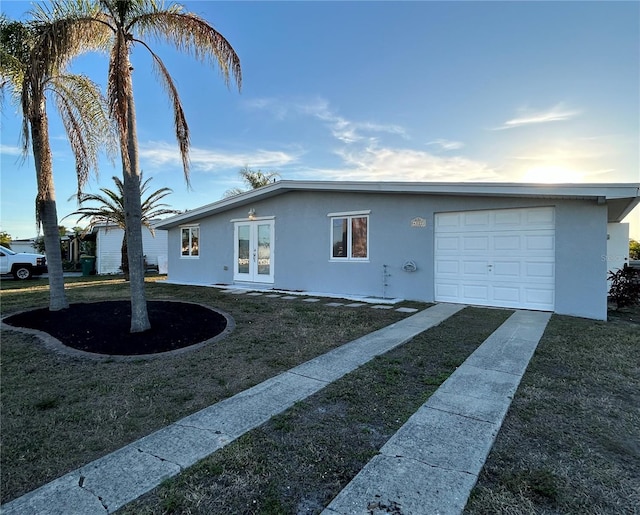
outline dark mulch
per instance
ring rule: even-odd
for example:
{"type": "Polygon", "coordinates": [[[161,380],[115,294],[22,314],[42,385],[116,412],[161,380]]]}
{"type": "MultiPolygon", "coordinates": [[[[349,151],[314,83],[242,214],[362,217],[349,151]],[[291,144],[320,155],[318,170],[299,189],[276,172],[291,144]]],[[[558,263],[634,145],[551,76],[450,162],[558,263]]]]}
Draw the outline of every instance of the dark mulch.
{"type": "Polygon", "coordinates": [[[179,349],[199,343],[214,337],[224,331],[227,325],[227,319],[219,313],[200,305],[180,302],[158,301],[148,301],[147,305],[151,329],[142,333],[130,333],[131,306],[129,301],[108,301],[104,302],[71,304],[68,309],[52,312],[47,309],[32,310],[8,317],[3,321],[11,326],[35,329],[45,332],[59,340],[65,345],[80,350],[93,353],[115,355],[134,355],[151,354],[179,349]]]}

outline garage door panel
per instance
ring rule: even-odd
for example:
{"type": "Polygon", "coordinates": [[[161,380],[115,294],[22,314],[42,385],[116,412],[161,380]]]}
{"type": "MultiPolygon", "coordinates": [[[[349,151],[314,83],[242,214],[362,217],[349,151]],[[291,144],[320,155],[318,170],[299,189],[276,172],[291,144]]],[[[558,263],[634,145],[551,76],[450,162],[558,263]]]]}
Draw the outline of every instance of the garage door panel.
{"type": "Polygon", "coordinates": [[[513,251],[521,251],[523,247],[523,243],[521,235],[517,234],[509,234],[505,235],[497,235],[493,237],[493,249],[500,251],[506,250],[513,251]]]}
{"type": "Polygon", "coordinates": [[[489,300],[489,286],[484,284],[478,284],[468,283],[462,285],[462,295],[466,302],[484,303],[489,300]]]}
{"type": "Polygon", "coordinates": [[[532,278],[553,280],[555,277],[555,264],[552,262],[525,262],[526,270],[526,276],[532,278]]]}
{"type": "Polygon", "coordinates": [[[488,275],[489,268],[487,260],[478,261],[472,260],[466,260],[462,262],[463,267],[462,268],[463,274],[468,277],[479,276],[484,277],[488,275]]]}
{"type": "Polygon", "coordinates": [[[529,227],[542,225],[551,228],[555,228],[555,210],[552,208],[536,208],[534,209],[529,209],[525,211],[526,217],[526,222],[529,227]]]}
{"type": "Polygon", "coordinates": [[[489,237],[486,235],[480,235],[476,236],[462,236],[462,249],[466,251],[487,251],[489,248],[489,237]]]}
{"type": "Polygon", "coordinates": [[[502,302],[517,303],[521,302],[521,287],[505,286],[493,286],[493,298],[495,301],[502,302]]]}
{"type": "Polygon", "coordinates": [[[438,259],[436,263],[436,274],[441,275],[446,275],[446,274],[455,276],[459,275],[460,271],[460,263],[456,260],[442,260],[438,259]]]}
{"type": "Polygon", "coordinates": [[[495,279],[511,278],[511,279],[520,277],[522,273],[521,270],[521,263],[518,259],[514,261],[494,261],[492,273],[495,279]]]}
{"type": "Polygon", "coordinates": [[[460,213],[440,213],[436,220],[436,226],[439,231],[444,232],[444,231],[457,230],[460,228],[461,222],[461,217],[460,213]]]}
{"type": "Polygon", "coordinates": [[[550,251],[554,250],[555,244],[555,239],[553,234],[548,233],[546,234],[532,234],[524,236],[525,240],[525,247],[527,251],[550,251]]]}
{"type": "Polygon", "coordinates": [[[496,210],[498,211],[493,211],[494,215],[494,225],[502,229],[511,229],[516,228],[522,225],[523,212],[517,210],[496,210]]]}
{"type": "Polygon", "coordinates": [[[480,228],[484,227],[485,228],[490,225],[490,212],[486,211],[478,211],[474,212],[465,212],[463,215],[463,226],[466,228],[475,227],[480,228]]]}
{"type": "Polygon", "coordinates": [[[436,244],[436,251],[443,252],[458,252],[460,248],[460,236],[443,236],[438,238],[436,244]]]}
{"type": "Polygon", "coordinates": [[[546,289],[530,288],[525,288],[525,299],[528,304],[540,306],[542,310],[543,309],[548,309],[544,307],[554,303],[554,292],[546,289]]]}
{"type": "Polygon", "coordinates": [[[435,300],[530,309],[554,310],[555,270],[555,214],[553,208],[521,208],[515,209],[477,211],[437,214],[435,218],[435,263],[434,272],[435,300]]]}
{"type": "Polygon", "coordinates": [[[458,283],[449,283],[441,282],[436,285],[436,296],[440,298],[444,301],[451,301],[453,302],[460,297],[460,289],[458,283]]]}

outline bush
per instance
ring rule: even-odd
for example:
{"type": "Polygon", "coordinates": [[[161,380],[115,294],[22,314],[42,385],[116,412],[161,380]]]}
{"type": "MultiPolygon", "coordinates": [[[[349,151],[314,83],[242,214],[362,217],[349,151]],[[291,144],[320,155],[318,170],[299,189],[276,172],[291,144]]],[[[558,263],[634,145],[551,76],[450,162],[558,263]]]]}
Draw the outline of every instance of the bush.
{"type": "Polygon", "coordinates": [[[609,294],[609,298],[616,303],[617,309],[635,304],[640,303],[640,270],[632,268],[625,264],[623,268],[615,271],[609,271],[608,279],[611,283],[609,294]]]}

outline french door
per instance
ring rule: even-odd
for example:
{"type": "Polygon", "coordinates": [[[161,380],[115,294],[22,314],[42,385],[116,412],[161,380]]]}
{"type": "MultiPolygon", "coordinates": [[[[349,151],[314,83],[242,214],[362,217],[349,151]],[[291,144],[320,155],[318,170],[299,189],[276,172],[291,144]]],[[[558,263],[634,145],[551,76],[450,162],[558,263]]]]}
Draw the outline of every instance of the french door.
{"type": "Polygon", "coordinates": [[[234,231],[234,280],[246,282],[274,283],[274,269],[273,265],[274,249],[274,219],[235,222],[234,231]]]}

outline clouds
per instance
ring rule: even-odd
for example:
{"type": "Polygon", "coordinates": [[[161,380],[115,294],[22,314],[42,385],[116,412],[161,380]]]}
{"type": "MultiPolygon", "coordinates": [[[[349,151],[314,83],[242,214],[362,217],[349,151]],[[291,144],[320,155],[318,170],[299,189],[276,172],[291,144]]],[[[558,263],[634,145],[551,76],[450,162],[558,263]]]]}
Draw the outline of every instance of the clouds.
{"type": "Polygon", "coordinates": [[[467,181],[499,181],[499,175],[492,167],[485,163],[459,156],[447,157],[437,156],[427,152],[413,149],[401,148],[393,148],[386,146],[370,146],[363,149],[344,149],[338,153],[346,165],[342,170],[326,171],[326,178],[334,180],[413,181],[440,181],[444,182],[467,181]]]}
{"type": "MultiPolygon", "coordinates": [[[[253,168],[278,171],[285,179],[395,181],[508,181],[528,179],[545,171],[563,169],[567,178],[570,170],[579,170],[579,177],[593,176],[603,170],[601,166],[595,169],[587,163],[588,158],[601,157],[602,149],[580,145],[570,139],[549,143],[537,138],[536,143],[510,142],[510,154],[506,153],[498,160],[486,161],[468,153],[464,141],[447,138],[433,138],[422,144],[415,143],[416,137],[405,127],[373,118],[353,119],[346,116],[326,99],[319,96],[291,98],[257,98],[246,100],[242,104],[252,120],[261,113],[269,115],[260,122],[269,142],[253,150],[234,142],[234,148],[191,148],[192,170],[197,173],[221,172],[227,174],[247,165],[253,168]]],[[[524,107],[495,131],[567,120],[579,115],[580,111],[559,103],[547,109],[535,111],[524,107]]],[[[181,168],[181,164],[177,148],[173,143],[151,142],[140,146],[144,166],[181,168]]],[[[481,128],[464,127],[465,134],[485,133],[489,147],[505,139],[496,133],[492,136],[481,128]]],[[[433,131],[438,129],[418,127],[412,131],[433,131]]]]}
{"type": "Polygon", "coordinates": [[[492,130],[503,130],[512,129],[529,125],[533,125],[559,121],[565,121],[573,118],[582,113],[578,110],[570,109],[560,103],[548,109],[535,111],[526,107],[518,109],[518,113],[516,117],[508,120],[501,125],[492,130]]]}
{"type": "Polygon", "coordinates": [[[272,98],[258,98],[249,100],[244,103],[246,108],[254,110],[263,110],[272,114],[277,121],[302,117],[310,117],[321,121],[329,130],[333,137],[343,143],[348,144],[366,140],[370,140],[379,134],[392,134],[406,137],[406,130],[399,125],[378,123],[370,121],[356,121],[350,120],[338,114],[336,110],[332,108],[327,100],[321,97],[312,97],[287,100],[272,98]]]}
{"type": "Polygon", "coordinates": [[[12,146],[1,144],[0,145],[0,154],[10,156],[22,156],[23,152],[22,148],[16,146],[12,146]]]}
{"type": "MultiPolygon", "coordinates": [[[[259,149],[254,151],[246,150],[235,152],[231,150],[216,150],[192,147],[190,151],[190,161],[192,170],[203,172],[214,172],[220,170],[239,169],[246,165],[258,168],[275,168],[288,165],[295,162],[299,159],[300,151],[269,150],[259,149]]],[[[161,141],[157,142],[151,141],[140,145],[140,156],[143,161],[143,166],[147,164],[156,167],[170,167],[181,169],[182,163],[177,144],[161,141]]]]}
{"type": "MultiPolygon", "coordinates": [[[[461,156],[442,156],[417,148],[407,147],[406,142],[412,139],[407,129],[397,124],[384,123],[376,120],[352,120],[339,113],[326,99],[315,97],[306,99],[297,99],[289,102],[277,99],[255,99],[247,102],[246,107],[271,113],[278,122],[294,121],[298,124],[310,124],[319,121],[325,129],[328,140],[323,146],[334,158],[329,166],[325,155],[322,162],[300,162],[299,167],[290,174],[286,174],[286,178],[300,178],[321,180],[416,181],[446,181],[469,180],[485,181],[498,180],[499,176],[488,164],[461,156]]],[[[463,142],[439,138],[428,142],[427,146],[435,146],[434,150],[453,152],[464,147],[463,142]]]]}
{"type": "Polygon", "coordinates": [[[460,149],[464,147],[464,143],[458,141],[454,141],[443,139],[437,139],[427,143],[427,145],[435,145],[440,149],[446,151],[456,150],[460,149]]]}

